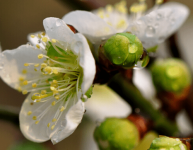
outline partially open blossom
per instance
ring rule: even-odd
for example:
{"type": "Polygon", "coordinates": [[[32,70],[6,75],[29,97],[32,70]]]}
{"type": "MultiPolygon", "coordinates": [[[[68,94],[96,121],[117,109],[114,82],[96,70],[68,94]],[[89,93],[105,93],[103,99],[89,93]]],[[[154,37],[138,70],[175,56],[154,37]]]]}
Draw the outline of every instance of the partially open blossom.
{"type": "Polygon", "coordinates": [[[4,63],[4,67],[0,73],[2,79],[12,87],[25,94],[30,93],[25,100],[21,109],[19,118],[20,120],[20,128],[25,137],[35,142],[43,142],[51,139],[54,144],[59,142],[73,133],[76,128],[81,121],[83,115],[85,110],[84,102],[90,95],[90,88],[92,85],[95,74],[95,62],[86,39],[81,33],[73,33],[63,20],[56,18],[46,18],[43,23],[46,33],[38,33],[32,34],[29,38],[31,42],[34,46],[29,45],[23,45],[16,49],[12,50],[6,50],[0,54],[4,63]]]}
{"type": "MultiPolygon", "coordinates": [[[[62,19],[67,23],[73,25],[79,32],[84,34],[91,43],[97,44],[101,44],[101,42],[110,37],[116,33],[121,32],[130,32],[138,37],[142,41],[143,47],[152,51],[156,49],[157,45],[161,43],[178,29],[185,21],[189,14],[189,9],[185,6],[179,3],[175,2],[170,2],[160,5],[162,1],[158,0],[155,6],[151,9],[145,12],[146,8],[145,0],[141,0],[140,4],[131,5],[131,15],[129,16],[126,14],[127,10],[124,5],[124,2],[121,3],[120,7],[123,11],[125,17],[118,17],[124,19],[125,24],[127,24],[127,28],[125,27],[120,30],[117,29],[115,23],[110,23],[109,21],[113,20],[117,23],[120,23],[117,19],[117,9],[114,11],[114,8],[108,6],[104,9],[99,9],[98,12],[94,14],[90,12],[84,11],[74,11],[67,14],[62,19]],[[111,17],[108,19],[106,18],[111,17]]],[[[120,16],[121,12],[118,13],[120,16]]]]}

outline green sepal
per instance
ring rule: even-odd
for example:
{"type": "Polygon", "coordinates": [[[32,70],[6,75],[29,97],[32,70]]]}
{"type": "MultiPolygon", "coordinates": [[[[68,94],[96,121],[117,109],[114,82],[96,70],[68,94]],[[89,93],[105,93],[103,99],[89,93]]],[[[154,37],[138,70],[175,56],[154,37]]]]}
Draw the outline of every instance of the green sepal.
{"type": "Polygon", "coordinates": [[[157,51],[158,47],[158,45],[155,46],[148,49],[147,50],[148,53],[155,53],[157,51]]]}
{"type": "Polygon", "coordinates": [[[91,98],[91,96],[93,92],[93,86],[92,84],[85,94],[88,98],[91,98]]]}

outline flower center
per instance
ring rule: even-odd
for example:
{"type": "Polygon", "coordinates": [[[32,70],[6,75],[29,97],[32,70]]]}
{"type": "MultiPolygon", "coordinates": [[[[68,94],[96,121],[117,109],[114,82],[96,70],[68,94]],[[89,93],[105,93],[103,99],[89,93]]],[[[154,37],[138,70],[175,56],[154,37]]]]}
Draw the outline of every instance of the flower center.
{"type": "MultiPolygon", "coordinates": [[[[82,74],[82,70],[80,66],[78,61],[79,57],[73,53],[70,47],[69,43],[58,41],[55,39],[50,39],[44,34],[39,34],[38,37],[41,43],[35,46],[40,49],[41,49],[43,53],[36,56],[40,59],[44,59],[41,64],[37,63],[25,63],[24,66],[28,68],[29,67],[34,67],[34,72],[38,73],[39,73],[39,76],[35,78],[26,78],[23,76],[19,78],[20,85],[18,88],[19,91],[22,91],[23,94],[28,94],[26,93],[31,92],[35,93],[31,96],[31,100],[35,103],[51,101],[51,105],[46,109],[38,116],[33,116],[32,119],[37,121],[34,123],[38,124],[40,120],[52,106],[54,106],[58,103],[62,104],[58,107],[58,112],[56,116],[51,121],[56,123],[51,126],[51,129],[54,129],[55,125],[61,114],[66,108],[69,102],[70,97],[75,97],[78,92],[79,87],[80,83],[80,78],[82,74]]],[[[28,73],[28,70],[29,69],[24,69],[22,73],[24,74],[28,73]]],[[[30,111],[29,110],[28,115],[30,115],[34,112],[30,111]]],[[[37,36],[31,35],[32,38],[37,36]]],[[[48,123],[48,127],[51,125],[48,123]]],[[[29,73],[33,73],[33,72],[29,72],[29,73]]]]}

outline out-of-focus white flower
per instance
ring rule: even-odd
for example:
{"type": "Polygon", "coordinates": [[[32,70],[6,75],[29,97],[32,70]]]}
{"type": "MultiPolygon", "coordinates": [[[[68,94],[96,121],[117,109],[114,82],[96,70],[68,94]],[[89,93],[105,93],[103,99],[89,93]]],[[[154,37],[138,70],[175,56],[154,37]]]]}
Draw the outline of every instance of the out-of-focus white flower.
{"type": "Polygon", "coordinates": [[[27,97],[22,106],[19,118],[20,120],[20,127],[22,132],[26,138],[35,142],[43,142],[51,139],[54,144],[59,142],[73,133],[81,121],[85,110],[84,101],[87,97],[87,91],[92,85],[95,74],[95,62],[86,39],[82,34],[78,33],[74,34],[66,24],[64,21],[57,18],[46,18],[43,22],[46,33],[37,34],[33,34],[29,37],[30,41],[36,46],[27,45],[23,45],[16,49],[12,50],[7,50],[1,53],[2,61],[4,62],[4,66],[0,74],[1,77],[6,83],[24,94],[31,92],[27,97]]]}
{"type": "Polygon", "coordinates": [[[110,117],[126,118],[131,112],[132,110],[128,103],[127,103],[118,95],[105,85],[95,85],[93,89],[93,93],[91,97],[87,103],[86,102],[87,117],[88,115],[90,119],[94,121],[103,121],[105,118],[110,117]]]}
{"type": "MultiPolygon", "coordinates": [[[[114,34],[118,32],[130,32],[138,37],[142,42],[144,47],[147,49],[154,47],[161,43],[178,29],[185,21],[189,14],[189,9],[185,6],[179,3],[175,2],[170,2],[160,5],[162,1],[158,0],[155,6],[151,9],[145,12],[146,8],[145,1],[141,0],[140,4],[135,4],[131,6],[131,15],[129,16],[130,19],[127,20],[128,17],[125,17],[125,21],[127,25],[127,28],[119,30],[117,29],[115,24],[120,22],[116,19],[117,13],[114,12],[116,11],[112,11],[112,14],[108,15],[108,10],[111,10],[111,7],[108,6],[104,9],[99,9],[98,15],[94,15],[93,13],[85,11],[74,11],[67,14],[62,19],[67,23],[73,25],[78,31],[86,36],[88,40],[95,44],[101,43],[103,40],[107,39],[114,34]],[[104,17],[100,18],[102,13],[104,17]],[[107,19],[109,15],[109,20],[107,19]]],[[[122,2],[122,7],[125,2],[122,2]]],[[[127,14],[124,15],[127,16],[127,14]]]]}

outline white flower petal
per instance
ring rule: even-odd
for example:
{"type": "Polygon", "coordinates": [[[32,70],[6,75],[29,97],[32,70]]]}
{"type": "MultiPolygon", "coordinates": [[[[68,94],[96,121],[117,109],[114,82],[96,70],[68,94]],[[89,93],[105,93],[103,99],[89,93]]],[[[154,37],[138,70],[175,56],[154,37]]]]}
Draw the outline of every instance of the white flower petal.
{"type": "Polygon", "coordinates": [[[102,39],[105,39],[111,36],[116,33],[115,29],[114,29],[103,20],[97,16],[90,12],[84,11],[73,11],[64,16],[63,19],[66,23],[71,25],[75,27],[78,31],[86,36],[92,43],[96,43],[101,42],[102,39]]]}
{"type": "MultiPolygon", "coordinates": [[[[64,120],[60,120],[60,126],[62,127],[58,128],[58,129],[56,133],[51,137],[52,143],[55,144],[59,142],[73,133],[74,131],[80,123],[82,119],[85,109],[84,103],[80,100],[78,100],[78,102],[70,108],[65,116],[66,119],[64,120]]],[[[60,117],[63,118],[63,116],[60,117]]]]}
{"type": "Polygon", "coordinates": [[[66,24],[64,21],[58,18],[51,17],[49,18],[44,19],[43,23],[46,33],[49,37],[51,39],[57,39],[57,40],[70,43],[74,41],[74,34],[66,24]]]}
{"type": "Polygon", "coordinates": [[[185,6],[179,3],[173,2],[168,2],[159,7],[158,9],[151,11],[146,15],[135,21],[131,23],[127,29],[127,31],[129,31],[136,35],[142,42],[144,47],[147,49],[157,45],[161,43],[178,29],[184,22],[188,16],[189,14],[189,9],[185,6]]]}
{"type": "Polygon", "coordinates": [[[57,102],[53,107],[51,103],[55,100],[54,97],[49,99],[45,102],[34,102],[31,100],[31,96],[35,93],[31,93],[24,102],[21,110],[19,120],[20,118],[20,128],[25,137],[30,140],[36,142],[43,142],[48,140],[51,139],[54,144],[61,141],[62,140],[71,134],[72,134],[79,124],[80,123],[85,110],[84,108],[84,104],[80,99],[77,103],[77,97],[75,96],[70,98],[66,101],[61,101],[57,102]],[[62,112],[60,110],[61,106],[65,106],[65,103],[67,103],[66,109],[62,112]],[[56,117],[57,113],[60,116],[58,120],[54,122],[52,120],[56,117]],[[37,116],[37,120],[33,120],[33,116],[37,116]],[[27,115],[29,111],[31,111],[31,115],[27,115]],[[53,125],[55,125],[53,129],[51,129],[53,125]],[[36,121],[40,121],[37,123],[36,125],[36,121]],[[50,124],[48,128],[48,126],[49,122],[50,124]],[[42,117],[38,117],[41,116],[42,114],[42,117]]]}
{"type": "Polygon", "coordinates": [[[24,76],[22,77],[29,78],[33,78],[33,79],[39,76],[40,74],[40,72],[39,71],[35,72],[34,70],[34,66],[30,66],[26,67],[25,68],[24,63],[42,63],[44,59],[41,59],[41,60],[37,58],[38,54],[42,54],[41,50],[40,50],[28,45],[23,45],[13,50],[7,50],[2,52],[0,58],[1,63],[3,63],[3,67],[1,67],[0,71],[0,75],[4,82],[11,86],[13,88],[17,88],[19,80],[19,77],[24,76]],[[29,72],[26,74],[22,74],[22,70],[25,69],[29,72]],[[34,73],[31,73],[32,72],[34,73]]]}
{"type": "Polygon", "coordinates": [[[76,35],[75,33],[77,40],[75,44],[74,44],[72,49],[74,49],[74,51],[79,52],[80,58],[79,63],[83,70],[83,81],[81,86],[82,92],[84,95],[88,89],[89,89],[93,82],[95,75],[96,72],[95,61],[92,54],[86,39],[82,34],[78,33],[76,35]]]}
{"type": "Polygon", "coordinates": [[[127,103],[118,95],[105,85],[95,85],[93,89],[93,93],[90,99],[85,103],[87,112],[86,115],[88,115],[91,120],[96,121],[98,120],[99,121],[103,120],[108,117],[118,117],[123,118],[128,116],[132,111],[132,110],[128,103],[127,103]]]}

